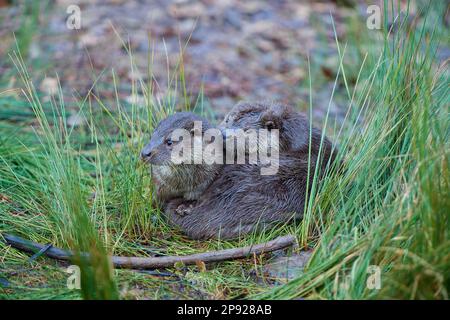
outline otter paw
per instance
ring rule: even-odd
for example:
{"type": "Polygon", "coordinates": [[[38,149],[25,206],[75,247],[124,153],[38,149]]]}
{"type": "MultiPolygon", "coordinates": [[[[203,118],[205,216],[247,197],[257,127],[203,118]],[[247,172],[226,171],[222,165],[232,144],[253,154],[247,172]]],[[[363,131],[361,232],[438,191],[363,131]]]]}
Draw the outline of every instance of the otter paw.
{"type": "Polygon", "coordinates": [[[188,215],[191,211],[193,207],[193,205],[192,204],[188,205],[184,204],[180,204],[174,212],[180,216],[184,216],[188,215]]]}

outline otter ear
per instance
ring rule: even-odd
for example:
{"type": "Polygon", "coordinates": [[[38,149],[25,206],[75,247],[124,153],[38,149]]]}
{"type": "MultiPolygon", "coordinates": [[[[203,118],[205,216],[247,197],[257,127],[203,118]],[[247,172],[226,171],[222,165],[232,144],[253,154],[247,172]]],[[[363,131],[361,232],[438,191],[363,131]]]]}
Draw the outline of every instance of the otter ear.
{"type": "Polygon", "coordinates": [[[261,120],[261,127],[266,129],[269,130],[276,129],[280,130],[281,121],[280,117],[269,110],[262,115],[261,120]]]}
{"type": "Polygon", "coordinates": [[[286,148],[292,151],[297,151],[302,149],[308,145],[309,131],[309,123],[303,115],[295,111],[283,106],[276,105],[265,112],[264,112],[261,118],[261,126],[269,130],[274,129],[278,129],[280,132],[280,143],[282,144],[281,148],[286,148]]]}
{"type": "Polygon", "coordinates": [[[184,127],[184,129],[188,131],[191,135],[192,136],[197,136],[202,134],[202,130],[203,130],[201,125],[199,126],[198,124],[196,125],[195,121],[189,121],[184,127]]]}

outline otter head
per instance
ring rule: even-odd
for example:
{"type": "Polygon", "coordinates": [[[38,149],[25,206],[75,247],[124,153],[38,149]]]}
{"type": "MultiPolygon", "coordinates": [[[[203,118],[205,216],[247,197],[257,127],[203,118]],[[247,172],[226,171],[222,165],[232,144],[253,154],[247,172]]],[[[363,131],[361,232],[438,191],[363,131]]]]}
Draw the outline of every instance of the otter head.
{"type": "Polygon", "coordinates": [[[169,116],[160,122],[155,129],[148,144],[141,150],[141,158],[147,163],[154,165],[169,165],[173,164],[174,150],[178,144],[183,142],[183,140],[178,133],[182,133],[185,132],[191,135],[191,138],[201,137],[202,133],[212,127],[206,119],[191,112],[179,112],[169,116]]]}
{"type": "Polygon", "coordinates": [[[240,102],[234,106],[219,126],[223,133],[225,138],[227,138],[228,129],[242,129],[246,131],[250,129],[264,129],[271,130],[275,129],[279,130],[279,147],[280,152],[285,151],[297,151],[302,149],[307,146],[309,133],[309,124],[306,117],[289,106],[278,103],[266,102],[240,102]]]}
{"type": "MultiPolygon", "coordinates": [[[[170,193],[170,196],[184,196],[192,199],[199,190],[200,185],[204,184],[212,178],[216,169],[215,165],[209,165],[202,162],[196,162],[195,160],[203,149],[202,137],[206,130],[212,129],[210,123],[204,118],[193,113],[187,112],[180,112],[169,116],[160,122],[154,131],[149,142],[141,151],[141,157],[144,162],[151,165],[152,178],[159,189],[163,192],[170,193]],[[195,147],[196,142],[200,145],[199,149],[195,147]]],[[[167,197],[167,195],[161,195],[161,197],[167,197]]]]}

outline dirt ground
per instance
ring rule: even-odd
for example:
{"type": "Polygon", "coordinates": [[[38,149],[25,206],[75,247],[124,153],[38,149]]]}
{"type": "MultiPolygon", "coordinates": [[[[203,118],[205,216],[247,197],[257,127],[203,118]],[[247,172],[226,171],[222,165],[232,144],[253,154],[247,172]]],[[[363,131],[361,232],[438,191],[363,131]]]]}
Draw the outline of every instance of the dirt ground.
{"type": "MultiPolygon", "coordinates": [[[[314,117],[322,118],[326,110],[338,63],[331,13],[335,22],[338,36],[343,37],[346,31],[344,20],[356,15],[364,20],[367,4],[363,1],[256,1],[214,0],[192,1],[188,0],[154,1],[131,0],[91,1],[75,1],[57,0],[42,5],[37,28],[30,42],[28,56],[32,61],[38,61],[39,71],[34,74],[41,82],[45,75],[54,79],[57,73],[68,99],[73,95],[86,95],[98,75],[104,72],[102,79],[105,83],[111,82],[111,69],[121,78],[122,88],[120,94],[126,99],[130,94],[126,83],[139,76],[146,80],[149,56],[153,57],[152,71],[157,92],[163,96],[167,87],[167,63],[172,68],[176,66],[181,48],[185,48],[183,57],[189,93],[195,96],[203,89],[206,106],[211,107],[219,118],[239,100],[276,100],[307,108],[309,97],[308,58],[316,75],[314,117]],[[80,30],[70,30],[66,25],[68,6],[76,3],[80,8],[81,26],[80,30]],[[131,71],[129,57],[120,38],[128,43],[139,71],[131,71]]],[[[18,33],[24,8],[17,6],[6,6],[1,9],[1,36],[5,41],[0,46],[0,55],[5,58],[13,43],[12,31],[18,33]]],[[[334,101],[331,107],[331,116],[342,117],[343,111],[334,101]]],[[[105,96],[113,94],[111,88],[105,88],[105,96]]]]}

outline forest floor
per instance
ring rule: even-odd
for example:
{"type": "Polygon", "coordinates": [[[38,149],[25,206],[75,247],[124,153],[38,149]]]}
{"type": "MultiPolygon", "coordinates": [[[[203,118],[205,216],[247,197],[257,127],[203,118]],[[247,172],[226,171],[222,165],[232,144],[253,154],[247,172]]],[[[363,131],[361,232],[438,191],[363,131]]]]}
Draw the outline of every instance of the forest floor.
{"type": "MultiPolygon", "coordinates": [[[[311,65],[316,94],[314,111],[316,119],[323,119],[336,73],[338,63],[332,17],[336,25],[337,36],[341,39],[358,40],[358,31],[352,25],[356,20],[365,20],[367,4],[363,1],[349,7],[338,5],[333,1],[238,1],[234,0],[186,1],[139,1],[135,0],[95,1],[78,1],[81,12],[81,30],[69,30],[66,25],[67,16],[66,9],[73,1],[58,0],[55,5],[43,6],[36,22],[22,22],[27,19],[22,17],[24,8],[10,7],[0,9],[1,34],[0,53],[2,57],[1,73],[5,74],[11,66],[6,55],[14,45],[13,31],[21,44],[22,54],[27,56],[34,80],[41,89],[52,85],[52,80],[43,81],[45,77],[54,79],[57,74],[67,98],[86,95],[100,73],[114,69],[116,75],[129,82],[139,76],[146,81],[149,55],[152,54],[152,80],[158,83],[155,94],[166,95],[168,69],[176,66],[182,49],[189,94],[194,97],[202,91],[205,97],[205,106],[212,108],[220,119],[238,100],[275,100],[301,107],[306,110],[309,101],[308,78],[308,58],[311,65]],[[131,70],[129,56],[122,41],[132,51],[137,70],[131,70]]],[[[345,63],[351,65],[361,58],[359,50],[364,48],[353,48],[345,63]]],[[[344,111],[339,106],[339,101],[333,101],[331,117],[342,118],[344,111]]],[[[112,87],[97,88],[101,97],[115,96],[112,87]]],[[[123,99],[140,98],[129,96],[130,85],[124,84],[119,93],[123,99]]],[[[100,81],[106,83],[112,83],[111,75],[106,72],[100,81]]]]}

